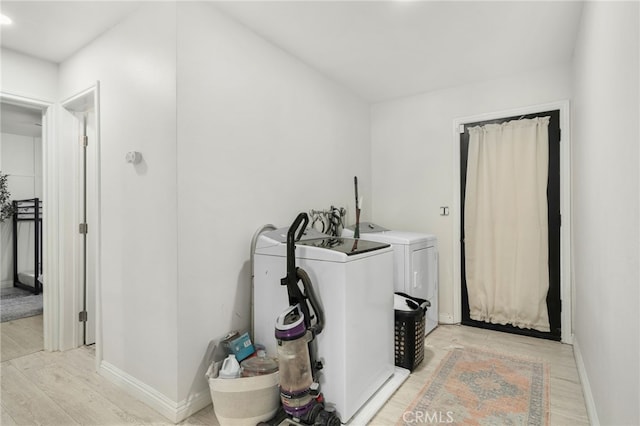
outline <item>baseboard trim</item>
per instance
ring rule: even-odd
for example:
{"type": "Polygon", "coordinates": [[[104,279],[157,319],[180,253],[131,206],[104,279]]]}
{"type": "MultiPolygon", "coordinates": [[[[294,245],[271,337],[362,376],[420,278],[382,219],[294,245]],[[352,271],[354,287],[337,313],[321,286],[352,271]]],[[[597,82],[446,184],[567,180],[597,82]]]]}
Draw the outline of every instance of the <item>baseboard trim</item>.
{"type": "Polygon", "coordinates": [[[575,335],[572,335],[573,352],[583,392],[584,399],[590,423],[593,426],[600,426],[600,424],[597,413],[594,399],[586,370],[578,341],[575,335]]]}
{"type": "Polygon", "coordinates": [[[190,396],[186,399],[180,402],[178,405],[176,413],[176,422],[179,422],[191,416],[212,403],[210,390],[207,388],[196,393],[190,396]]]}
{"type": "Polygon", "coordinates": [[[448,314],[439,314],[439,315],[438,319],[440,324],[455,324],[454,319],[453,321],[453,316],[448,314]]]}
{"type": "Polygon", "coordinates": [[[208,389],[196,393],[184,400],[176,402],[162,393],[152,387],[121,370],[108,362],[102,361],[100,365],[99,373],[134,397],[138,399],[171,421],[177,423],[187,418],[211,403],[211,397],[208,389]]]}

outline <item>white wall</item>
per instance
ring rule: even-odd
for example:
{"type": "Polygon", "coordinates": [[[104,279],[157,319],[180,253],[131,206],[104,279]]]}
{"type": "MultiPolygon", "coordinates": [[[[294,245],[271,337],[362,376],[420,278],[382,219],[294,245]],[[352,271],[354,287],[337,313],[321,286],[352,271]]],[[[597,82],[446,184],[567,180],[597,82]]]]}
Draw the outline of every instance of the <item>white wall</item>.
{"type": "Polygon", "coordinates": [[[635,2],[586,2],[584,8],[580,32],[576,46],[573,72],[574,88],[573,127],[573,207],[575,282],[575,333],[600,424],[609,425],[640,425],[639,397],[640,393],[639,344],[640,335],[639,296],[639,231],[639,116],[639,4],[635,2]]]}
{"type": "MultiPolygon", "coordinates": [[[[6,186],[11,194],[11,200],[25,199],[37,197],[42,199],[42,138],[13,134],[3,132],[0,137],[0,170],[9,175],[6,186]]],[[[13,287],[13,220],[7,220],[0,225],[1,262],[0,267],[1,275],[1,287],[13,287]]],[[[18,271],[34,270],[34,236],[35,228],[32,222],[19,222],[18,227],[18,271]]]]}
{"type": "Polygon", "coordinates": [[[300,211],[341,206],[348,208],[353,222],[353,176],[358,174],[365,203],[365,215],[369,215],[371,198],[370,185],[369,106],[315,71],[226,17],[207,3],[179,3],[178,8],[178,229],[179,287],[178,292],[179,346],[178,362],[181,399],[207,389],[203,362],[209,341],[222,336],[231,329],[249,328],[250,240],[256,229],[267,222],[286,227],[300,211]]]}
{"type": "MultiPolygon", "coordinates": [[[[101,106],[102,324],[104,362],[145,384],[170,406],[181,409],[195,398],[208,403],[209,394],[204,375],[208,344],[233,328],[246,329],[249,325],[249,250],[252,233],[263,223],[289,224],[300,211],[337,205],[352,208],[354,174],[360,177],[367,212],[370,208],[369,106],[306,66],[219,13],[212,5],[201,3],[149,4],[60,65],[60,95],[64,99],[100,81],[101,106]],[[135,167],[123,162],[126,151],[139,150],[145,160],[135,167]]],[[[75,166],[70,145],[65,145],[60,157],[65,158],[63,186],[72,187],[75,166]]],[[[68,213],[73,206],[70,194],[65,208],[68,213]]],[[[67,232],[76,226],[69,220],[67,232]]]]}
{"type": "Polygon", "coordinates": [[[9,49],[2,48],[0,52],[1,58],[1,92],[39,100],[52,102],[57,100],[57,90],[58,66],[56,64],[19,53],[9,49]]]}
{"type": "Polygon", "coordinates": [[[454,174],[459,172],[459,166],[454,161],[453,120],[459,118],[553,102],[570,98],[570,68],[568,64],[554,68],[533,71],[525,74],[432,92],[372,105],[372,174],[373,218],[376,223],[391,229],[431,233],[439,238],[439,307],[441,320],[453,321],[453,274],[452,251],[454,246],[453,227],[460,225],[452,223],[452,216],[439,216],[439,206],[453,206],[454,200],[454,174]]]}
{"type": "MultiPolygon", "coordinates": [[[[175,4],[162,2],[149,3],[65,62],[60,65],[60,94],[62,99],[72,96],[100,81],[102,235],[101,258],[103,361],[152,388],[166,398],[175,401],[177,397],[177,290],[176,109],[176,59],[175,4]],[[143,162],[135,166],[125,163],[125,153],[134,150],[142,152],[143,162]]],[[[64,204],[64,218],[72,217],[75,206],[72,196],[76,166],[71,146],[78,141],[61,140],[62,180],[63,193],[67,194],[64,204]]],[[[78,223],[67,220],[64,235],[73,236],[78,223]]],[[[66,263],[64,271],[67,276],[73,272],[73,264],[66,263]]]]}

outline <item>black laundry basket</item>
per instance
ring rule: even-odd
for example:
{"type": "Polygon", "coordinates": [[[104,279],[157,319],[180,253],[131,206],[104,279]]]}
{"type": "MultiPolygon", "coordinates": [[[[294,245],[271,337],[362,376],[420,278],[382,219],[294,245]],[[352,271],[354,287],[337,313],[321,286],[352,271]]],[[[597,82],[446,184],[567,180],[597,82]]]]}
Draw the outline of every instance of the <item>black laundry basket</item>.
{"type": "Polygon", "coordinates": [[[411,311],[395,310],[395,365],[412,371],[423,361],[424,357],[425,319],[425,312],[427,308],[423,307],[426,301],[425,300],[409,296],[403,293],[395,293],[408,298],[416,302],[420,307],[411,311]]]}

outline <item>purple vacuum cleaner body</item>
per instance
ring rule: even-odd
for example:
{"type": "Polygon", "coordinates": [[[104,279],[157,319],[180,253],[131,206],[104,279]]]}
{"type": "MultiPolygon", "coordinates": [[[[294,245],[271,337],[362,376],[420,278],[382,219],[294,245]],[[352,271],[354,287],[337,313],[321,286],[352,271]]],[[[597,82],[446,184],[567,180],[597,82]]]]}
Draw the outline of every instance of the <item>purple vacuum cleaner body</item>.
{"type": "Polygon", "coordinates": [[[301,418],[311,411],[316,402],[315,398],[318,394],[313,394],[311,390],[313,383],[313,374],[310,362],[309,349],[308,345],[311,339],[311,332],[307,333],[307,329],[304,322],[304,315],[300,309],[300,305],[290,306],[277,318],[275,335],[278,342],[278,353],[280,377],[280,385],[281,399],[285,412],[294,417],[301,418]]]}
{"type": "Polygon", "coordinates": [[[301,238],[309,222],[307,213],[300,213],[290,227],[287,236],[287,276],[281,279],[281,284],[286,286],[290,305],[276,320],[275,335],[277,342],[280,378],[280,392],[283,409],[290,416],[300,420],[304,423],[317,425],[340,426],[340,420],[334,412],[325,410],[315,374],[322,368],[322,364],[316,361],[311,343],[317,334],[321,333],[324,326],[324,313],[315,294],[310,278],[304,270],[295,266],[295,242],[301,238]],[[301,281],[304,292],[299,288],[298,281],[301,281]]]}

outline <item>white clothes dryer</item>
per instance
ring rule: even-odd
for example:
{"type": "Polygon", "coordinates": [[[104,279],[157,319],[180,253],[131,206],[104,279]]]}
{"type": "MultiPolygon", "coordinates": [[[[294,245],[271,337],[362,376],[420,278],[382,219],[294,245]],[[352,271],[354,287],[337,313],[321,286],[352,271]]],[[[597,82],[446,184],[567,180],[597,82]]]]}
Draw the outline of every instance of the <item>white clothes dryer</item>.
{"type": "MultiPolygon", "coordinates": [[[[324,311],[325,321],[324,330],[316,337],[317,357],[323,364],[319,379],[321,389],[327,402],[334,405],[342,422],[347,423],[352,417],[385,383],[394,373],[393,251],[390,244],[326,236],[322,238],[303,239],[295,244],[296,266],[307,272],[324,311]]],[[[286,274],[286,236],[288,227],[259,235],[254,255],[254,341],[265,346],[269,355],[277,354],[274,328],[276,319],[288,306],[288,295],[286,287],[281,284],[281,280],[286,274]]]]}
{"type": "MultiPolygon", "coordinates": [[[[429,333],[438,326],[438,255],[437,238],[433,235],[413,232],[393,231],[371,223],[364,222],[360,224],[360,239],[392,244],[394,252],[394,291],[408,294],[412,296],[428,300],[431,306],[427,309],[425,323],[425,334],[429,333]]],[[[342,236],[352,238],[354,234],[354,226],[343,229],[342,236]]]]}

